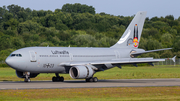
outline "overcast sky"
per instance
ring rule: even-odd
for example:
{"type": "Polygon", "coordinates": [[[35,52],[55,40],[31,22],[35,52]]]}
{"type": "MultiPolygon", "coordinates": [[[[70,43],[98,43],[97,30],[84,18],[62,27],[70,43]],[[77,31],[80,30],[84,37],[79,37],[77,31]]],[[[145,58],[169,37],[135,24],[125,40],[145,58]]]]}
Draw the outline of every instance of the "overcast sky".
{"type": "Polygon", "coordinates": [[[18,5],[25,8],[29,7],[30,9],[39,10],[49,10],[53,11],[58,8],[61,9],[64,4],[68,3],[75,4],[73,3],[78,3],[85,4],[89,6],[93,6],[95,8],[96,12],[97,13],[104,12],[108,14],[114,15],[131,16],[135,14],[139,11],[147,11],[147,17],[151,18],[156,16],[161,17],[161,16],[165,17],[167,15],[172,15],[177,19],[180,15],[180,0],[1,0],[0,7],[4,6],[3,5],[7,6],[13,4],[18,5]]]}

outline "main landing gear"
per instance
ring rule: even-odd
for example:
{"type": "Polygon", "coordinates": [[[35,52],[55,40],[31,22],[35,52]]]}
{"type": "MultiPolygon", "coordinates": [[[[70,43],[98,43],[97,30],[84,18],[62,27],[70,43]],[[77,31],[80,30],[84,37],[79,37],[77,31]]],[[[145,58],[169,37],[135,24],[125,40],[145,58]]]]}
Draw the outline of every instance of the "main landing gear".
{"type": "Polygon", "coordinates": [[[52,81],[55,82],[63,82],[64,81],[64,77],[60,77],[59,74],[60,73],[56,73],[55,72],[56,77],[54,76],[53,78],[52,76],[52,81]]]}
{"type": "Polygon", "coordinates": [[[30,82],[31,81],[30,78],[30,72],[24,72],[25,77],[24,82],[30,82]]]}
{"type": "Polygon", "coordinates": [[[97,82],[98,80],[98,78],[96,77],[92,77],[87,79],[86,78],[86,82],[97,82]]]}

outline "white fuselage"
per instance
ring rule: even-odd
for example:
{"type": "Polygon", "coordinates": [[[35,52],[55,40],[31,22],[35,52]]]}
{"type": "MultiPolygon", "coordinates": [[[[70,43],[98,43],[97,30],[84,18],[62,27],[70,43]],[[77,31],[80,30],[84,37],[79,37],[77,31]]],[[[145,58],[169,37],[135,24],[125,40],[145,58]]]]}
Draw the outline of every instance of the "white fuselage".
{"type": "Polygon", "coordinates": [[[60,64],[68,62],[73,62],[82,61],[80,62],[87,61],[99,61],[116,59],[125,58],[130,58],[130,53],[132,50],[133,49],[115,48],[83,48],[63,47],[29,47],[27,48],[23,48],[15,51],[11,53],[11,54],[6,60],[9,66],[19,71],[26,72],[26,71],[34,73],[67,73],[66,68],[62,65],[60,64]],[[10,56],[13,54],[19,54],[23,55],[21,57],[17,56],[10,56]]]}

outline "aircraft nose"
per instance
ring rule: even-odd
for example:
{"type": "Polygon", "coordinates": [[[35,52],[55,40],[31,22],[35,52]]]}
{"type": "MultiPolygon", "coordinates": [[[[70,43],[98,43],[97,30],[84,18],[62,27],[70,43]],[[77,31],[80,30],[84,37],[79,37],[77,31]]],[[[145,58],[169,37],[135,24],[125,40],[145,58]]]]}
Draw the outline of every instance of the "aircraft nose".
{"type": "Polygon", "coordinates": [[[15,57],[7,57],[5,61],[7,65],[14,69],[24,69],[22,68],[26,66],[23,66],[26,64],[23,63],[23,59],[19,59],[15,57]]]}
{"type": "Polygon", "coordinates": [[[8,59],[7,57],[5,61],[7,65],[12,66],[12,62],[13,62],[11,58],[8,57],[8,59]]]}

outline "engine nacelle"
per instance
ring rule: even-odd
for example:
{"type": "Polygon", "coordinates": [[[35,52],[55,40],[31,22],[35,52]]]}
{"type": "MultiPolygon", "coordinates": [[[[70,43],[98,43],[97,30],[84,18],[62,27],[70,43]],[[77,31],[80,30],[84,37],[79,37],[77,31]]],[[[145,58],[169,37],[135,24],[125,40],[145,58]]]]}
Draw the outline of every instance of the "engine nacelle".
{"type": "MultiPolygon", "coordinates": [[[[17,77],[21,78],[25,78],[25,76],[23,72],[19,71],[16,70],[16,73],[17,77]]],[[[30,73],[30,77],[29,75],[30,78],[34,78],[40,73],[30,73]]]]}
{"type": "Polygon", "coordinates": [[[88,78],[93,77],[93,76],[95,72],[91,67],[90,65],[86,66],[77,66],[71,67],[69,73],[72,78],[77,79],[84,79],[88,78]]]}

